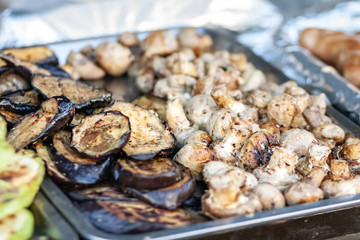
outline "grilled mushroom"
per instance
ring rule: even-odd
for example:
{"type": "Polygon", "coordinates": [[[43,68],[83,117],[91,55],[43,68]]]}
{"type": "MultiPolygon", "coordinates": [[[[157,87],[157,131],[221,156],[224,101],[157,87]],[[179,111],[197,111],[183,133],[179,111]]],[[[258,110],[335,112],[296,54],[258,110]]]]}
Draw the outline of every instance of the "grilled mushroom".
{"type": "Polygon", "coordinates": [[[140,160],[145,160],[150,159],[157,155],[164,156],[168,155],[172,150],[174,146],[174,139],[169,131],[165,127],[158,117],[150,111],[130,103],[117,101],[103,110],[104,112],[111,111],[119,111],[130,119],[131,133],[128,143],[123,148],[123,150],[129,157],[140,160]]]}
{"type": "Polygon", "coordinates": [[[105,90],[101,89],[97,89],[87,84],[77,81],[71,79],[35,74],[32,78],[32,85],[36,91],[37,91],[45,97],[48,98],[55,96],[60,95],[64,96],[70,99],[76,109],[86,108],[93,107],[103,107],[107,105],[111,100],[111,93],[105,90]]]}
{"type": "Polygon", "coordinates": [[[122,74],[127,71],[134,59],[134,57],[129,49],[119,43],[115,42],[103,42],[97,46],[96,51],[96,60],[99,65],[109,74],[114,76],[118,76],[122,74]]]}
{"type": "Polygon", "coordinates": [[[201,174],[203,170],[205,164],[210,161],[216,160],[216,156],[214,152],[207,147],[206,145],[197,143],[192,143],[194,144],[187,144],[182,147],[176,154],[174,157],[174,160],[180,163],[190,169],[192,173],[196,180],[201,180],[201,174]]]}
{"type": "Polygon", "coordinates": [[[344,158],[348,160],[359,160],[360,158],[360,139],[351,137],[349,138],[347,138],[345,142],[342,147],[343,147],[342,153],[344,158]]]}
{"type": "Polygon", "coordinates": [[[179,146],[183,146],[185,141],[191,133],[197,130],[198,130],[198,126],[193,124],[187,119],[183,108],[182,103],[180,98],[176,98],[172,100],[168,100],[167,105],[166,117],[168,125],[170,130],[174,135],[176,139],[179,146]]]}
{"type": "Polygon", "coordinates": [[[266,164],[269,160],[269,158],[272,154],[274,147],[278,146],[279,143],[276,137],[268,132],[264,131],[259,131],[254,134],[248,138],[241,149],[242,150],[235,155],[238,161],[239,166],[247,170],[252,170],[261,165],[266,164]]]}
{"type": "Polygon", "coordinates": [[[305,203],[312,202],[320,200],[324,198],[324,193],[319,187],[326,174],[325,170],[321,168],[315,168],[307,175],[303,178],[301,182],[297,182],[292,184],[286,189],[285,194],[286,201],[288,205],[292,205],[305,203]]]}
{"type": "Polygon", "coordinates": [[[15,149],[19,150],[40,139],[47,136],[61,128],[71,121],[74,114],[74,109],[69,99],[62,97],[53,97],[42,103],[40,109],[36,112],[28,115],[23,118],[9,133],[7,139],[11,145],[13,145],[15,149]]]}
{"type": "Polygon", "coordinates": [[[268,107],[267,113],[270,120],[274,120],[279,124],[282,126],[286,127],[290,126],[296,113],[296,108],[294,104],[294,98],[290,95],[286,94],[276,96],[269,102],[268,107]]]}
{"type": "Polygon", "coordinates": [[[185,145],[190,144],[202,144],[206,146],[210,146],[209,145],[212,141],[211,137],[205,132],[200,130],[199,130],[192,132],[188,137],[185,142],[185,145]]]}
{"type": "Polygon", "coordinates": [[[75,148],[79,152],[85,156],[97,158],[101,157],[105,157],[120,151],[129,139],[131,131],[130,123],[128,118],[119,112],[115,111],[108,111],[103,113],[99,113],[94,115],[88,116],[82,119],[81,123],[74,127],[72,131],[72,137],[71,146],[75,148]]]}
{"type": "Polygon", "coordinates": [[[105,72],[104,70],[100,68],[82,54],[78,52],[71,51],[68,55],[66,61],[67,64],[73,67],[75,71],[79,74],[81,79],[87,80],[91,80],[103,78],[105,76],[105,72]]]}
{"type": "Polygon", "coordinates": [[[113,179],[121,186],[131,187],[137,189],[143,189],[152,190],[167,187],[178,182],[181,178],[180,170],[177,166],[170,158],[157,157],[150,160],[144,161],[135,160],[127,159],[118,159],[116,163],[113,167],[112,172],[113,179]]]}
{"type": "Polygon", "coordinates": [[[317,143],[317,141],[311,132],[301,129],[291,129],[282,134],[281,139],[280,137],[281,146],[287,148],[292,151],[296,153],[299,156],[306,155],[308,151],[308,150],[312,143],[317,143]]]}
{"type": "Polygon", "coordinates": [[[212,40],[210,36],[205,34],[200,34],[196,32],[196,29],[192,28],[182,28],[179,33],[178,36],[179,43],[182,49],[183,48],[189,48],[193,49],[195,53],[199,54],[210,49],[213,43],[212,40]]]}
{"type": "Polygon", "coordinates": [[[213,112],[206,125],[206,130],[215,142],[215,140],[221,140],[225,137],[228,130],[234,124],[240,123],[240,119],[232,112],[228,110],[222,109],[221,110],[213,112]]]}
{"type": "Polygon", "coordinates": [[[218,159],[225,162],[231,164],[229,165],[233,165],[237,162],[235,155],[236,151],[239,151],[245,142],[251,135],[252,133],[248,128],[241,125],[232,125],[225,136],[224,139],[218,142],[214,142],[212,146],[212,148],[218,159]]]}
{"type": "Polygon", "coordinates": [[[253,174],[256,176],[260,183],[269,183],[276,187],[281,191],[285,189],[290,184],[299,180],[299,176],[295,173],[295,165],[298,159],[295,153],[285,148],[281,147],[276,147],[273,149],[273,153],[267,165],[265,166],[254,169],[253,174]]]}
{"type": "Polygon", "coordinates": [[[189,169],[181,165],[179,165],[180,170],[181,174],[181,180],[167,187],[149,191],[145,190],[139,190],[134,188],[126,187],[126,192],[136,197],[141,200],[150,204],[154,206],[169,209],[175,209],[187,200],[194,192],[196,183],[189,169]]]}
{"type": "Polygon", "coordinates": [[[201,94],[192,97],[189,99],[185,107],[186,117],[187,115],[188,119],[198,125],[200,128],[205,129],[206,125],[212,114],[214,112],[218,109],[216,104],[210,95],[205,94],[201,94]]]}
{"type": "Polygon", "coordinates": [[[286,207],[285,206],[285,199],[283,195],[277,188],[272,185],[268,183],[261,183],[263,184],[258,184],[254,189],[254,193],[256,194],[260,201],[262,205],[262,210],[269,210],[286,207]]]}
{"type": "Polygon", "coordinates": [[[335,144],[342,142],[345,138],[345,133],[343,129],[337,125],[332,123],[327,123],[319,125],[313,129],[313,133],[315,137],[327,143],[330,148],[336,147],[335,146],[335,144]]]}
{"type": "Polygon", "coordinates": [[[307,156],[299,161],[297,164],[297,170],[304,176],[308,175],[312,170],[314,168],[321,168],[325,170],[329,170],[327,163],[328,158],[331,152],[330,148],[326,146],[322,146],[316,143],[312,143],[309,148],[307,156]]]}
{"type": "Polygon", "coordinates": [[[139,41],[138,40],[136,33],[129,32],[125,32],[121,34],[120,33],[118,40],[121,44],[127,47],[132,47],[137,45],[139,41]]]}
{"type": "Polygon", "coordinates": [[[178,49],[178,43],[174,35],[173,36],[170,32],[164,31],[154,31],[147,37],[141,42],[141,46],[144,51],[144,57],[149,58],[156,55],[167,55],[172,53],[178,49]]]}

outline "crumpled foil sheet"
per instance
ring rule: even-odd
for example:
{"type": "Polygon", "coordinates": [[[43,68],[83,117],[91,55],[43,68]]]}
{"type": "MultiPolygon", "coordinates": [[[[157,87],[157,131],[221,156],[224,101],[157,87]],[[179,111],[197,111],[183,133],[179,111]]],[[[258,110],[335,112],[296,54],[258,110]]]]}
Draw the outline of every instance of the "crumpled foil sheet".
{"type": "MultiPolygon", "coordinates": [[[[274,36],[275,49],[271,53],[263,56],[269,61],[284,72],[290,78],[294,79],[301,84],[310,86],[318,91],[324,92],[334,106],[349,116],[356,123],[360,124],[360,90],[348,82],[341,76],[337,73],[335,69],[325,64],[311,55],[308,51],[299,47],[297,43],[299,33],[304,29],[308,27],[317,27],[353,33],[360,30],[360,1],[350,1],[336,4],[333,8],[316,13],[306,14],[288,20],[282,25],[274,36]]],[[[326,3],[323,8],[327,8],[326,3]]]]}
{"type": "MultiPolygon", "coordinates": [[[[125,31],[145,31],[170,27],[191,25],[196,26],[214,25],[240,31],[255,27],[260,27],[264,29],[276,29],[283,20],[275,5],[265,0],[240,1],[226,0],[200,0],[196,1],[190,0],[146,0],[116,1],[77,1],[71,4],[63,4],[56,7],[38,12],[11,15],[3,20],[0,41],[0,48],[16,46],[24,46],[48,43],[59,41],[80,39],[115,34],[125,31]]],[[[28,0],[29,4],[33,1],[28,0]]]]}

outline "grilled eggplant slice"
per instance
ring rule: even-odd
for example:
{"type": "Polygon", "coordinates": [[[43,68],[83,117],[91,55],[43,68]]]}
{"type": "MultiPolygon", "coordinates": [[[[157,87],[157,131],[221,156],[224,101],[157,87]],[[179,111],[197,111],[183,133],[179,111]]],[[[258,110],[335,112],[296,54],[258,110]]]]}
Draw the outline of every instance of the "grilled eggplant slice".
{"type": "Polygon", "coordinates": [[[16,57],[24,61],[41,64],[49,64],[54,66],[58,66],[59,62],[57,57],[52,50],[44,46],[40,46],[36,47],[16,48],[12,48],[3,50],[3,54],[11,54],[16,57]]]}
{"type": "Polygon", "coordinates": [[[47,64],[37,64],[37,67],[41,69],[45,70],[49,72],[51,76],[55,76],[67,78],[71,78],[71,76],[68,72],[57,66],[55,66],[47,64]]]}
{"type": "Polygon", "coordinates": [[[31,143],[36,141],[56,131],[64,126],[69,122],[70,122],[74,114],[74,109],[70,100],[65,97],[60,96],[51,98],[41,104],[41,108],[36,112],[25,116],[9,133],[7,138],[10,144],[17,150],[21,149],[27,146],[31,143]]]}
{"type": "Polygon", "coordinates": [[[189,169],[179,164],[181,171],[182,179],[176,183],[170,186],[163,188],[155,190],[150,191],[142,190],[137,189],[128,187],[125,188],[126,192],[141,200],[150,204],[154,206],[169,209],[174,209],[182,204],[194,193],[195,189],[196,183],[189,169]]]}
{"type": "Polygon", "coordinates": [[[32,79],[32,86],[45,97],[48,98],[55,96],[61,95],[66,97],[70,99],[76,109],[96,107],[103,107],[107,105],[111,100],[111,93],[103,89],[97,89],[85,83],[66,78],[57,77],[51,76],[47,76],[40,74],[35,74],[32,79]]]}
{"type": "Polygon", "coordinates": [[[19,114],[8,111],[2,108],[0,108],[0,116],[4,117],[9,126],[11,127],[19,123],[23,117],[24,116],[23,114],[19,114]]]}
{"type": "Polygon", "coordinates": [[[0,224],[0,239],[13,240],[25,240],[29,239],[32,235],[34,227],[34,218],[32,214],[29,210],[25,209],[21,209],[15,213],[9,215],[1,219],[0,224]]]}
{"type": "MultiPolygon", "coordinates": [[[[103,160],[91,158],[85,158],[83,157],[73,149],[70,147],[71,137],[71,132],[63,130],[57,133],[53,136],[53,143],[51,148],[51,152],[53,155],[54,164],[53,165],[59,173],[60,173],[68,180],[66,181],[75,185],[74,187],[79,186],[90,185],[98,183],[105,179],[109,176],[109,172],[112,162],[112,158],[109,157],[103,160]]],[[[53,179],[58,182],[67,183],[63,179],[57,178],[57,175],[53,174],[53,179]]]]}
{"type": "Polygon", "coordinates": [[[80,202],[92,200],[100,200],[119,201],[137,201],[139,200],[133,198],[129,198],[128,194],[123,193],[116,188],[109,185],[110,184],[104,184],[106,185],[92,187],[81,190],[79,190],[68,192],[68,196],[74,200],[78,202],[80,202]]]}
{"type": "Polygon", "coordinates": [[[2,108],[6,110],[14,113],[25,114],[36,111],[38,108],[40,104],[38,97],[38,93],[36,91],[32,90],[26,91],[21,90],[6,95],[2,97],[0,97],[0,108],[2,108]]]}
{"type": "Polygon", "coordinates": [[[136,99],[132,102],[135,104],[146,109],[148,109],[152,110],[157,113],[161,120],[166,121],[166,116],[167,102],[163,99],[157,97],[151,96],[143,96],[141,97],[136,99]]]}
{"type": "Polygon", "coordinates": [[[20,90],[29,89],[31,86],[29,82],[19,75],[15,73],[11,70],[7,70],[3,72],[2,72],[0,76],[0,95],[2,95],[20,90]]]}
{"type": "Polygon", "coordinates": [[[165,127],[161,120],[152,112],[130,103],[116,101],[112,104],[102,110],[105,112],[110,111],[119,111],[123,114],[128,117],[130,122],[132,131],[128,143],[123,147],[123,151],[131,158],[139,160],[145,160],[150,159],[157,155],[166,156],[172,152],[174,145],[174,139],[169,130],[165,128],[165,127]]]}
{"type": "Polygon", "coordinates": [[[72,128],[76,126],[81,123],[82,119],[86,117],[86,113],[82,112],[75,112],[75,114],[72,120],[69,124],[69,127],[72,128]]]}
{"type": "Polygon", "coordinates": [[[118,111],[110,111],[101,113],[85,117],[80,124],[74,127],[72,131],[72,137],[71,146],[75,148],[79,152],[86,156],[98,158],[99,157],[105,157],[115,153],[119,152],[129,139],[131,130],[129,119],[118,111]]]}
{"type": "Polygon", "coordinates": [[[30,205],[41,184],[45,171],[44,163],[40,158],[36,157],[33,151],[29,150],[21,150],[12,156],[11,161],[4,170],[0,172],[0,219],[7,215],[15,212],[30,205]]]}
{"type": "Polygon", "coordinates": [[[177,166],[171,159],[162,157],[156,157],[150,160],[144,161],[125,159],[118,159],[112,170],[112,174],[114,179],[118,184],[123,186],[130,187],[138,189],[145,189],[150,190],[162,188],[169,186],[178,182],[181,178],[180,170],[177,166]]]}
{"type": "Polygon", "coordinates": [[[193,224],[203,221],[205,219],[190,211],[180,209],[170,210],[155,208],[145,203],[137,201],[87,201],[79,206],[80,210],[88,216],[91,223],[97,227],[107,232],[118,233],[137,233],[146,232],[168,228],[173,228],[193,224]]]}
{"type": "Polygon", "coordinates": [[[0,59],[4,61],[5,62],[7,67],[8,67],[25,79],[25,80],[30,81],[32,74],[39,73],[47,75],[51,75],[52,74],[48,71],[44,69],[40,68],[36,65],[30,62],[26,62],[10,54],[6,55],[0,55],[0,59]]]}

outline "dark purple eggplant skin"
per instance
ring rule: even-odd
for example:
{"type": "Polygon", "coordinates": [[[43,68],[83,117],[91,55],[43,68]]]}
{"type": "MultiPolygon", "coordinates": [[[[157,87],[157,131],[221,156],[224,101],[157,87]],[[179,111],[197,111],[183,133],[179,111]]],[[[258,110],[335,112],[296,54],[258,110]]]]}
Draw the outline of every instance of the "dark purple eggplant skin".
{"type": "MultiPolygon", "coordinates": [[[[70,183],[74,184],[75,187],[79,187],[97,184],[105,180],[109,177],[110,173],[110,168],[113,162],[113,158],[109,157],[93,162],[81,164],[81,163],[71,161],[68,157],[66,157],[69,152],[61,152],[57,149],[55,147],[54,141],[60,141],[69,148],[70,148],[68,144],[65,140],[55,139],[56,135],[52,136],[52,142],[50,150],[54,164],[58,172],[62,173],[66,178],[67,180],[65,184],[70,183]]],[[[63,179],[56,179],[56,176],[54,176],[54,181],[58,182],[64,182],[63,179]]],[[[77,154],[74,149],[74,154],[77,154]]]]}
{"type": "MultiPolygon", "coordinates": [[[[27,145],[28,147],[28,145],[48,136],[53,133],[62,128],[69,123],[72,119],[75,111],[73,106],[71,102],[68,98],[61,96],[57,96],[50,98],[52,99],[56,99],[57,102],[58,112],[51,121],[50,121],[42,132],[36,136],[35,135],[27,145]]],[[[26,118],[34,114],[33,118],[34,117],[36,117],[36,112],[24,116],[19,123],[16,124],[9,133],[8,136],[9,137],[13,131],[16,131],[18,126],[24,121],[29,120],[26,118]]]]}
{"type": "Polygon", "coordinates": [[[15,94],[20,93],[20,94],[26,92],[23,90],[18,90],[20,91],[13,92],[11,93],[0,97],[0,107],[8,111],[21,114],[26,114],[34,112],[38,110],[39,108],[39,106],[34,106],[23,104],[16,103],[9,99],[8,97],[15,94]]]}
{"type": "Polygon", "coordinates": [[[70,74],[65,71],[57,66],[52,65],[48,64],[36,64],[38,67],[46,70],[50,72],[52,76],[57,76],[67,78],[71,78],[70,74]]]}
{"type": "Polygon", "coordinates": [[[72,119],[75,113],[75,109],[74,109],[73,105],[69,99],[63,96],[57,96],[53,97],[53,98],[57,99],[59,112],[54,118],[48,125],[42,133],[31,142],[33,142],[37,141],[53,133],[67,125],[72,119]]]}
{"type": "Polygon", "coordinates": [[[74,187],[81,187],[87,185],[93,185],[101,182],[107,179],[112,161],[110,157],[104,160],[91,164],[81,164],[72,162],[63,155],[52,148],[51,147],[51,151],[54,155],[54,162],[57,169],[60,172],[70,181],[67,182],[74,184],[74,187]]]}
{"type": "Polygon", "coordinates": [[[175,209],[181,205],[195,192],[196,182],[191,173],[189,169],[179,164],[180,169],[181,167],[182,178],[179,182],[175,184],[165,188],[149,191],[143,190],[139,190],[134,188],[126,187],[124,188],[125,192],[137,198],[142,201],[146,202],[156,207],[158,207],[172,210],[175,209]],[[185,182],[184,179],[188,179],[185,182]]]}
{"type": "Polygon", "coordinates": [[[165,229],[167,227],[163,224],[158,222],[138,221],[133,222],[127,221],[118,217],[117,215],[106,210],[99,205],[97,201],[88,201],[79,205],[79,210],[85,214],[88,218],[91,223],[96,227],[104,231],[112,233],[121,234],[128,234],[141,233],[159,230],[165,229]]]}
{"type": "Polygon", "coordinates": [[[172,171],[164,172],[155,174],[139,174],[141,173],[136,174],[126,169],[122,166],[121,161],[127,161],[140,164],[151,161],[151,160],[146,161],[127,159],[118,159],[114,164],[112,168],[112,175],[114,180],[118,185],[122,186],[131,187],[137,189],[141,189],[152,190],[166,187],[176,183],[181,178],[181,174],[179,169],[176,164],[169,159],[172,163],[173,167],[172,171]]]}
{"type": "Polygon", "coordinates": [[[6,64],[8,68],[12,69],[22,77],[26,80],[30,80],[32,75],[32,71],[28,68],[22,65],[17,65],[9,58],[5,56],[0,56],[0,59],[4,61],[6,64]]]}
{"type": "MultiPolygon", "coordinates": [[[[56,66],[60,65],[59,64],[59,62],[57,57],[54,52],[53,53],[52,51],[53,55],[47,57],[39,61],[35,62],[32,63],[41,64],[46,64],[56,66]]],[[[20,48],[15,48],[18,49],[25,49],[30,47],[18,47],[20,48]]],[[[11,48],[9,49],[5,49],[3,50],[8,50],[13,49],[11,48]]],[[[41,47],[45,47],[46,49],[46,46],[38,46],[41,47]]]]}

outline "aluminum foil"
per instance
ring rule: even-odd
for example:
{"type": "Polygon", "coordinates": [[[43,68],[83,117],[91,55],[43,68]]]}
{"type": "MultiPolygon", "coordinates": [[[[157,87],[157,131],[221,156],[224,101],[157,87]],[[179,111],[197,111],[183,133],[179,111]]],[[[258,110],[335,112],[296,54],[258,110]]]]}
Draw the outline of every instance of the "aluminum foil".
{"type": "Polygon", "coordinates": [[[264,56],[268,61],[270,61],[279,68],[289,77],[304,85],[309,85],[318,90],[325,93],[333,105],[352,118],[356,123],[360,124],[360,90],[348,82],[341,76],[337,73],[335,69],[325,64],[311,55],[308,51],[299,47],[297,43],[299,34],[302,30],[308,27],[316,27],[342,31],[349,33],[360,31],[360,1],[350,1],[336,4],[333,8],[329,8],[327,3],[322,6],[327,10],[308,14],[309,13],[290,19],[282,25],[274,36],[274,40],[275,46],[271,53],[264,56]]]}
{"type": "MultiPolygon", "coordinates": [[[[282,21],[282,17],[275,5],[265,0],[249,0],[245,1],[227,0],[200,0],[196,1],[190,0],[143,0],[121,1],[77,1],[70,3],[66,3],[50,9],[29,13],[14,13],[4,20],[0,40],[0,47],[23,46],[48,43],[59,41],[80,39],[115,34],[125,31],[145,31],[164,28],[189,25],[196,26],[215,25],[238,31],[242,31],[256,27],[266,30],[271,29],[276,29],[282,21]]],[[[40,0],[27,0],[28,4],[34,4],[40,0]]]]}

